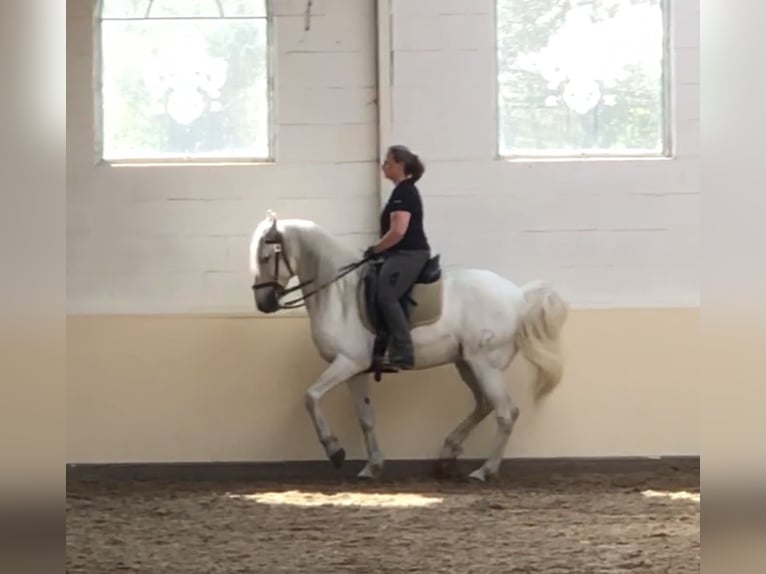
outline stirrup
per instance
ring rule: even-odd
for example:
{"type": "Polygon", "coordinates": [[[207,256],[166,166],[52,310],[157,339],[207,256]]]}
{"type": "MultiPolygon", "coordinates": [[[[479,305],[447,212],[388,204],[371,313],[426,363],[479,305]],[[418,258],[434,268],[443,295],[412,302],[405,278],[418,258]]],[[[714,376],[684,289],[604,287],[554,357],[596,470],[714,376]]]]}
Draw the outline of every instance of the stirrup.
{"type": "Polygon", "coordinates": [[[374,374],[374,378],[376,382],[380,382],[382,379],[382,373],[389,373],[394,374],[399,372],[398,368],[384,360],[384,358],[379,356],[374,356],[371,364],[366,372],[374,374]]]}

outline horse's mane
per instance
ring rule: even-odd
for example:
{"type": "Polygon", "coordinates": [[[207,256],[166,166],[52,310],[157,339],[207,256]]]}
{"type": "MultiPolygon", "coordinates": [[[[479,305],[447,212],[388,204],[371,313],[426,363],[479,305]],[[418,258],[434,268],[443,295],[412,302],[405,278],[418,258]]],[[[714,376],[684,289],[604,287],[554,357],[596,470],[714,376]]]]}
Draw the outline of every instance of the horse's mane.
{"type": "Polygon", "coordinates": [[[335,280],[341,268],[361,258],[361,253],[356,253],[342,244],[326,230],[314,222],[303,220],[284,220],[282,230],[283,236],[289,245],[288,249],[297,247],[301,260],[301,265],[305,265],[305,274],[300,280],[313,280],[315,286],[334,282],[337,286],[344,285],[348,281],[352,281],[359,271],[353,272],[336,282],[335,280]]]}

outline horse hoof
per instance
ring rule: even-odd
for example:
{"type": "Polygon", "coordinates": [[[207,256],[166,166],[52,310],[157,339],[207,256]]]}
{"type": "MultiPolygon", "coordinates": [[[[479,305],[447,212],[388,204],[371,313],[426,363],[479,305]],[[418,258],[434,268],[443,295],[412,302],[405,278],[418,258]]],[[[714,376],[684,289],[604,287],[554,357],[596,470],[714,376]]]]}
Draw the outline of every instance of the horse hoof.
{"type": "Polygon", "coordinates": [[[460,476],[457,459],[453,458],[448,459],[439,459],[436,463],[434,470],[435,477],[439,479],[454,479],[460,476]]]}
{"type": "Polygon", "coordinates": [[[467,475],[470,482],[485,483],[487,479],[484,469],[479,469],[467,475]]]}
{"type": "Polygon", "coordinates": [[[378,464],[368,464],[357,474],[357,478],[364,480],[377,480],[381,478],[382,472],[382,465],[378,464]]]}
{"type": "Polygon", "coordinates": [[[330,460],[335,468],[340,469],[343,465],[345,461],[346,456],[345,449],[341,448],[330,456],[330,460]]]}

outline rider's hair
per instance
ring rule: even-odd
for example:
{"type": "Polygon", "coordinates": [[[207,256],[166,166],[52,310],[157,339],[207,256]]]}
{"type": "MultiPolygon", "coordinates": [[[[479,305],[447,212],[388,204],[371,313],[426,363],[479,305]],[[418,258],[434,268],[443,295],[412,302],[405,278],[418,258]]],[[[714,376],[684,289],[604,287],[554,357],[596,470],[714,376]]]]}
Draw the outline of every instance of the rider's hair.
{"type": "Polygon", "coordinates": [[[388,152],[396,162],[404,164],[404,172],[413,182],[417,182],[422,176],[425,170],[425,166],[416,154],[403,145],[396,145],[389,147],[388,152]]]}

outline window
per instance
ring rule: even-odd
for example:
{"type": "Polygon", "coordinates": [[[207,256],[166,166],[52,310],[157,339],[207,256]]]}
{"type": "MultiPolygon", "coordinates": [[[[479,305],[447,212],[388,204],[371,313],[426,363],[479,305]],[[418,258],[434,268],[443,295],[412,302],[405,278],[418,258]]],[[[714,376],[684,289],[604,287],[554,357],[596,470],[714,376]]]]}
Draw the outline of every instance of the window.
{"type": "Polygon", "coordinates": [[[669,154],[667,73],[667,41],[664,0],[497,0],[498,116],[498,154],[503,157],[632,156],[660,156],[669,154]]]}
{"type": "Polygon", "coordinates": [[[264,160],[270,158],[270,90],[268,56],[268,23],[265,0],[102,0],[100,18],[100,66],[101,80],[100,103],[101,157],[107,161],[123,161],[239,159],[264,160]]]}

